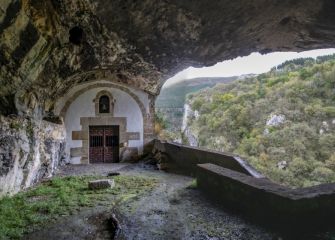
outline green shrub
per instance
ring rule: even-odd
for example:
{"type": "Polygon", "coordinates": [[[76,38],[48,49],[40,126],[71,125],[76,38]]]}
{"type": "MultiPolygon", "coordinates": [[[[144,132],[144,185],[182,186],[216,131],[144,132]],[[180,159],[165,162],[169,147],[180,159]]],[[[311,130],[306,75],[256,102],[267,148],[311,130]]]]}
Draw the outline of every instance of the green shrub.
{"type": "Polygon", "coordinates": [[[190,102],[192,109],[199,111],[200,116],[190,122],[191,127],[198,133],[200,146],[217,150],[231,151],[237,154],[241,154],[257,169],[270,178],[280,183],[294,187],[303,187],[332,181],[335,168],[334,152],[335,146],[335,126],[331,123],[335,117],[335,55],[328,58],[316,60],[312,59],[300,59],[286,62],[276,69],[272,69],[269,73],[261,74],[256,77],[241,81],[237,81],[230,84],[220,84],[215,87],[193,93],[190,102]],[[285,116],[285,122],[274,126],[266,126],[266,122],[272,114],[280,114],[285,116]],[[289,164],[285,170],[277,169],[280,161],[285,161],[289,164]],[[328,127],[323,126],[323,122],[328,122],[328,127]]]}
{"type": "Polygon", "coordinates": [[[319,167],[315,169],[311,174],[312,179],[322,183],[330,183],[335,181],[335,174],[331,169],[324,167],[319,167]]]}

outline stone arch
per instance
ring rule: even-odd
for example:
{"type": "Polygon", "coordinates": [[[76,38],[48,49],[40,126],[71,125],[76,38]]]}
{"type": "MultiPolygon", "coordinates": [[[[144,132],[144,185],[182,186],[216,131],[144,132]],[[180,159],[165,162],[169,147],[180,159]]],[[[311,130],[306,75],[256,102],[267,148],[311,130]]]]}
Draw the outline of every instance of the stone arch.
{"type": "Polygon", "coordinates": [[[141,85],[141,81],[135,78],[124,79],[119,76],[120,75],[113,73],[110,68],[109,70],[108,68],[104,69],[98,68],[100,69],[92,69],[87,71],[76,73],[66,78],[66,82],[73,83],[82,84],[99,81],[103,81],[104,80],[123,85],[132,86],[130,87],[135,88],[143,91],[146,92],[151,95],[158,95],[158,91],[159,92],[157,88],[151,89],[147,89],[147,87],[142,84],[141,85]]]}
{"type": "Polygon", "coordinates": [[[118,89],[126,93],[132,97],[138,105],[141,111],[143,118],[144,122],[146,121],[147,117],[146,111],[144,106],[138,96],[137,96],[131,91],[127,88],[122,86],[111,83],[101,83],[97,82],[99,83],[92,84],[84,88],[77,91],[68,99],[66,101],[60,112],[60,116],[64,118],[69,107],[79,96],[87,91],[95,88],[108,87],[118,89]]]}

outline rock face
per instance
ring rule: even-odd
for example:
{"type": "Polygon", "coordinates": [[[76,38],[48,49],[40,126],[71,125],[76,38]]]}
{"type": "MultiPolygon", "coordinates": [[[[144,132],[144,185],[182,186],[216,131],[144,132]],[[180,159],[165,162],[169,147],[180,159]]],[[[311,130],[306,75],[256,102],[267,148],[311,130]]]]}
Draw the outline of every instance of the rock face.
{"type": "Polygon", "coordinates": [[[100,79],[106,79],[138,88],[145,91],[155,97],[166,79],[178,71],[189,66],[204,66],[257,51],[264,53],[274,51],[303,50],[335,46],[335,16],[333,12],[335,2],[331,0],[286,0],[218,1],[196,0],[145,0],[141,1],[129,0],[115,0],[111,1],[95,0],[0,0],[0,115],[18,114],[31,120],[22,119],[17,129],[10,128],[13,120],[1,117],[0,149],[1,153],[0,174],[1,192],[15,192],[22,187],[27,187],[42,177],[51,174],[60,160],[64,138],[51,136],[55,132],[61,132],[62,122],[54,113],[55,102],[68,90],[80,83],[100,79]],[[42,121],[44,119],[58,123],[58,126],[42,121]]]}
{"type": "Polygon", "coordinates": [[[283,115],[278,115],[274,114],[273,116],[272,114],[266,123],[266,126],[277,126],[281,124],[285,121],[286,117],[283,115]]]}
{"type": "Polygon", "coordinates": [[[188,145],[197,147],[198,145],[198,140],[195,133],[194,134],[188,125],[189,120],[195,117],[196,117],[196,115],[195,113],[187,103],[184,106],[184,112],[182,124],[182,128],[181,129],[183,133],[185,139],[184,139],[188,145]]]}
{"type": "Polygon", "coordinates": [[[70,88],[79,83],[102,77],[113,77],[116,81],[138,87],[153,94],[158,94],[163,81],[178,71],[191,65],[196,66],[211,65],[219,61],[245,55],[255,51],[264,53],[274,51],[303,50],[335,46],[335,18],[333,11],[335,4],[332,0],[319,0],[276,1],[268,0],[247,1],[241,0],[234,1],[178,0],[159,1],[161,0],[128,1],[120,0],[111,1],[95,0],[47,0],[43,1],[29,0],[0,0],[0,82],[1,86],[0,93],[1,98],[0,110],[4,113],[10,109],[14,112],[13,98],[18,99],[24,107],[19,111],[42,115],[53,110],[53,104],[57,98],[70,88]]]}
{"type": "Polygon", "coordinates": [[[54,172],[58,165],[62,163],[63,156],[62,156],[65,144],[64,134],[61,126],[55,124],[51,124],[44,121],[35,121],[30,119],[20,118],[10,118],[0,117],[0,196],[10,193],[15,193],[22,189],[26,188],[37,182],[43,178],[50,177],[54,172]]]}

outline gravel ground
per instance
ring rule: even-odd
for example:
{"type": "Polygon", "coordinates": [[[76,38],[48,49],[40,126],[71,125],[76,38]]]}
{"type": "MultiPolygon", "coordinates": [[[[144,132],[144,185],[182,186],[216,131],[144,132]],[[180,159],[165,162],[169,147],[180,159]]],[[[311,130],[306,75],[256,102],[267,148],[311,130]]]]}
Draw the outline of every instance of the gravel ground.
{"type": "Polygon", "coordinates": [[[118,172],[123,175],[129,175],[153,177],[158,179],[158,184],[154,189],[138,198],[124,202],[115,208],[96,206],[81,212],[76,215],[64,218],[39,231],[33,233],[24,238],[38,240],[46,239],[50,240],[57,239],[111,239],[106,223],[106,219],[114,213],[117,217],[120,223],[122,229],[117,239],[148,240],[181,239],[210,240],[249,240],[258,239],[263,240],[282,239],[275,234],[223,210],[222,208],[207,200],[200,191],[194,188],[190,187],[193,179],[188,177],[167,173],[139,164],[134,165],[126,164],[102,164],[98,165],[69,165],[60,169],[58,175],[62,176],[79,175],[98,175],[105,176],[110,172],[118,172]]]}

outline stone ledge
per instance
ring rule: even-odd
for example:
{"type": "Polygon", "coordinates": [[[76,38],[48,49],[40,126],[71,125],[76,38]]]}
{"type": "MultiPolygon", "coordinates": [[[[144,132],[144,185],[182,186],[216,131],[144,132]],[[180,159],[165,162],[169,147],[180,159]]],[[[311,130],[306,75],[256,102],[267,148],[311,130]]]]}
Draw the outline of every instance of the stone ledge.
{"type": "Polygon", "coordinates": [[[233,180],[238,181],[249,186],[253,188],[262,190],[270,192],[292,200],[297,200],[313,198],[318,197],[324,195],[335,195],[335,184],[324,184],[312,187],[303,188],[297,189],[291,189],[287,187],[279,185],[271,181],[266,178],[257,178],[227,169],[214,164],[208,164],[198,164],[198,167],[217,174],[220,175],[231,178],[233,180]]]}
{"type": "Polygon", "coordinates": [[[335,184],[327,184],[309,188],[297,189],[292,189],[276,184],[265,178],[257,178],[221,167],[216,164],[198,164],[198,170],[196,175],[199,188],[209,196],[227,208],[236,210],[253,219],[262,221],[267,224],[271,224],[282,227],[292,227],[298,225],[303,228],[307,226],[315,226],[324,227],[332,223],[332,220],[335,215],[335,184]]]}
{"type": "Polygon", "coordinates": [[[154,142],[154,151],[163,152],[168,156],[168,164],[169,166],[168,171],[176,173],[184,174],[192,176],[195,176],[197,169],[197,164],[212,163],[229,169],[259,178],[262,178],[263,176],[241,159],[229,154],[210,150],[187,146],[175,143],[165,141],[161,141],[156,139],[154,142]]]}
{"type": "Polygon", "coordinates": [[[120,125],[120,131],[123,130],[125,130],[127,125],[127,121],[126,117],[120,117],[102,116],[99,116],[95,117],[81,117],[80,119],[80,123],[85,129],[83,130],[88,130],[88,126],[101,125],[120,125]]]}

